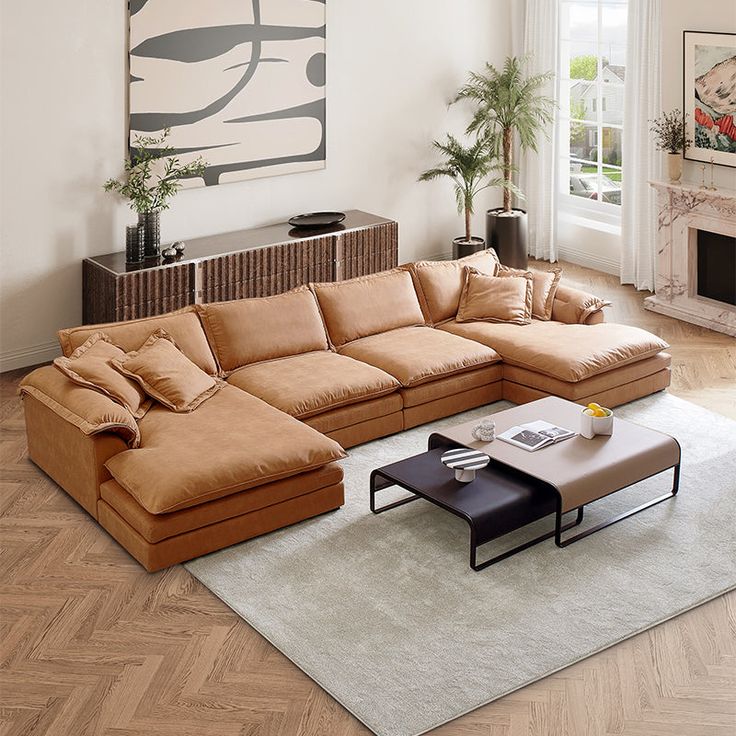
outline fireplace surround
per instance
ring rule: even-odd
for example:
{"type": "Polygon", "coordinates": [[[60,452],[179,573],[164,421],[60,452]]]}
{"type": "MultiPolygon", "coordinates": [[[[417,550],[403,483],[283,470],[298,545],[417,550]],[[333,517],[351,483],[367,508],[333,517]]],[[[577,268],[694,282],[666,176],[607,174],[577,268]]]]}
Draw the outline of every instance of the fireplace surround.
{"type": "Polygon", "coordinates": [[[657,192],[658,213],[657,234],[657,254],[655,294],[645,300],[644,306],[648,309],[731,335],[736,336],[736,191],[724,189],[712,190],[701,189],[692,184],[654,181],[649,183],[657,192]]]}

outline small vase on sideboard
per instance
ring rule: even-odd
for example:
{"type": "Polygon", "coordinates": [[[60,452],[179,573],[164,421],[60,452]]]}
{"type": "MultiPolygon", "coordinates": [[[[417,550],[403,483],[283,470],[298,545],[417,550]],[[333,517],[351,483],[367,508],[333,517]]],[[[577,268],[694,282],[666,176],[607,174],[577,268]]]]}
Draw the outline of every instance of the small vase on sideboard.
{"type": "Polygon", "coordinates": [[[667,153],[667,166],[669,179],[671,183],[676,183],[680,181],[682,174],[682,155],[679,153],[667,153]]]}
{"type": "Polygon", "coordinates": [[[148,212],[138,212],[138,224],[144,228],[145,256],[146,260],[160,257],[160,209],[148,212]]]}

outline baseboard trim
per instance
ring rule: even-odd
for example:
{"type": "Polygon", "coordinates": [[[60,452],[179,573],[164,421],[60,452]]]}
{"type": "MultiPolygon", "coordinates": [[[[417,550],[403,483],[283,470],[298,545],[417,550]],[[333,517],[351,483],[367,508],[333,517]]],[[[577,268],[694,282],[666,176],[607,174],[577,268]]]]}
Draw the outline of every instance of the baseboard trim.
{"type": "Polygon", "coordinates": [[[57,341],[53,341],[16,350],[6,351],[0,354],[0,372],[4,372],[39,364],[50,362],[61,354],[61,350],[57,341]]]}
{"type": "Polygon", "coordinates": [[[592,254],[584,250],[558,244],[558,256],[559,260],[566,261],[613,275],[618,276],[620,272],[620,264],[618,260],[592,254]]]}

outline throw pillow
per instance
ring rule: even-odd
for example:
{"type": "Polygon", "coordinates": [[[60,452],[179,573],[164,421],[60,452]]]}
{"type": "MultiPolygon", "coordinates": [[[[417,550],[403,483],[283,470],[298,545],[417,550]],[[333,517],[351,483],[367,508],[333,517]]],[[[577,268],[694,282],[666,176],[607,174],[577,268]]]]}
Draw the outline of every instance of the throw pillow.
{"type": "Polygon", "coordinates": [[[138,382],[147,394],[175,412],[191,412],[225,385],[222,381],[207,374],[180,351],[172,337],[164,329],[157,329],[138,350],[127,353],[123,358],[112,360],[113,366],[124,375],[138,382]]]}
{"type": "Polygon", "coordinates": [[[108,336],[100,331],[93,334],[68,357],[59,357],[54,360],[54,366],[75,383],[102,393],[123,406],[137,419],[142,418],[152,403],[137,383],[122,375],[114,368],[111,361],[125,357],[125,352],[111,342],[108,336]]]}
{"type": "Polygon", "coordinates": [[[532,310],[533,280],[531,272],[522,272],[523,275],[492,276],[481,273],[471,268],[466,268],[466,277],[456,318],[457,322],[481,321],[502,322],[517,324],[527,324],[531,322],[532,310]]]}
{"type": "MultiPolygon", "coordinates": [[[[535,319],[547,321],[551,319],[554,300],[563,269],[555,268],[548,271],[531,271],[533,278],[533,291],[532,314],[535,319]]],[[[527,272],[501,265],[496,275],[501,276],[520,276],[527,272]]]]}

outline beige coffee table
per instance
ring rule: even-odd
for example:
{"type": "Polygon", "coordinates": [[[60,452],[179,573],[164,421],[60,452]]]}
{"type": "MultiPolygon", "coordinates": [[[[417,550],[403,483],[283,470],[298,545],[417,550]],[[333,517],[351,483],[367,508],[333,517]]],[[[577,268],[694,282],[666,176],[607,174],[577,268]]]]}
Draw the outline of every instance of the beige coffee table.
{"type": "MultiPolygon", "coordinates": [[[[432,435],[429,447],[452,445],[477,449],[490,456],[493,463],[500,463],[546,484],[556,493],[555,543],[560,547],[564,547],[600,530],[675,496],[679,487],[681,449],[676,439],[666,434],[614,417],[614,430],[612,436],[599,436],[590,440],[579,436],[530,452],[499,440],[487,444],[472,438],[472,430],[478,421],[469,422],[432,435]],[[576,510],[581,521],[584,506],[671,468],[674,472],[672,491],[563,540],[562,514],[576,510]]],[[[544,420],[578,432],[582,406],[556,397],[548,397],[490,415],[495,422],[497,435],[515,425],[538,420],[544,420]]]]}

